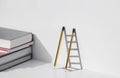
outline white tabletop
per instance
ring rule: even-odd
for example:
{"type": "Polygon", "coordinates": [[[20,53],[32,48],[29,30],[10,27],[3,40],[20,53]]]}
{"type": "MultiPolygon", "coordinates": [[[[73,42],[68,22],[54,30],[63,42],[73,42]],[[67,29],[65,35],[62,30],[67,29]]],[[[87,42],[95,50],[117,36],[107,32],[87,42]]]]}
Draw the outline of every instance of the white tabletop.
{"type": "Polygon", "coordinates": [[[27,62],[20,65],[14,67],[8,70],[1,72],[0,73],[0,78],[116,78],[118,77],[114,77],[100,73],[90,71],[86,70],[82,70],[70,71],[72,72],[68,71],[66,73],[64,69],[58,69],[58,68],[54,70],[53,67],[53,65],[49,63],[46,63],[35,60],[31,60],[27,62]]]}

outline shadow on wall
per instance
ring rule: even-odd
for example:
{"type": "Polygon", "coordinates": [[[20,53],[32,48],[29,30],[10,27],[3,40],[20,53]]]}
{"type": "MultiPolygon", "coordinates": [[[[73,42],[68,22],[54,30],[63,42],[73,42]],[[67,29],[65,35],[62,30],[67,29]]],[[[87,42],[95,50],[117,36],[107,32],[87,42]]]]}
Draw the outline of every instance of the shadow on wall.
{"type": "Polygon", "coordinates": [[[33,50],[33,58],[44,62],[50,62],[48,63],[52,62],[52,58],[48,51],[47,50],[43,45],[39,39],[35,34],[33,34],[34,44],[32,48],[33,50]]]}

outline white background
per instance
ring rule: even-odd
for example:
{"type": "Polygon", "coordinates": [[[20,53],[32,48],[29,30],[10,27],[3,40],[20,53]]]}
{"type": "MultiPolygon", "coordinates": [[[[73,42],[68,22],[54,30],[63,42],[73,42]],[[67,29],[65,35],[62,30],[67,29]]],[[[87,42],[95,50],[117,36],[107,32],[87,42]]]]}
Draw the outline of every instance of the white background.
{"type": "MultiPolygon", "coordinates": [[[[74,26],[77,30],[78,38],[80,46],[81,55],[82,57],[82,61],[84,69],[107,73],[107,74],[116,75],[120,76],[120,25],[120,0],[0,0],[0,26],[15,29],[22,30],[32,32],[36,35],[47,50],[52,57],[53,61],[55,56],[55,55],[59,38],[60,31],[63,25],[67,28],[68,32],[71,32],[71,30],[74,26]]],[[[35,57],[40,59],[43,55],[42,54],[35,57]]],[[[62,61],[64,61],[64,58],[62,58],[62,61]]]]}

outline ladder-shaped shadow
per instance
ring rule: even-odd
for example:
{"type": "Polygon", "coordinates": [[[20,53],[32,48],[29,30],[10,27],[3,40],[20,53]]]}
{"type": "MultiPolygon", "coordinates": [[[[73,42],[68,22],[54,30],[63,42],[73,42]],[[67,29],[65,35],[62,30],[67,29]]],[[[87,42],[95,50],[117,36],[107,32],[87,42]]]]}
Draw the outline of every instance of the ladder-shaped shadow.
{"type": "Polygon", "coordinates": [[[66,70],[71,69],[73,69],[78,70],[79,69],[79,70],[82,69],[82,64],[81,60],[79,47],[77,37],[76,29],[74,28],[73,27],[72,34],[68,34],[67,35],[66,30],[64,26],[61,31],[60,38],[57,51],[54,64],[54,67],[56,67],[57,62],[60,50],[62,40],[63,36],[64,35],[65,35],[65,39],[67,52],[68,54],[67,53],[67,58],[65,68],[66,70]],[[73,65],[79,65],[80,69],[79,68],[78,69],[76,68],[72,68],[71,66],[73,65]],[[75,54],[76,51],[76,55],[72,55],[75,54]],[[77,58],[78,61],[76,61],[77,58]],[[71,60],[74,59],[73,61],[71,60]],[[74,45],[76,46],[73,46],[74,45]]]}

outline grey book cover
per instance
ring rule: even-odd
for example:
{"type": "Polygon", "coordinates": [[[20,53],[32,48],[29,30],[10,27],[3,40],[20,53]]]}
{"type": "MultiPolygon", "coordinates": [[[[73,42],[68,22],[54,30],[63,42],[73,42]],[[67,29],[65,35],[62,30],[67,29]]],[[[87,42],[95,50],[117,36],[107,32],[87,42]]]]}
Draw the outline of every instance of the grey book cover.
{"type": "Polygon", "coordinates": [[[7,48],[7,49],[14,48],[15,47],[26,43],[32,41],[32,34],[30,32],[26,32],[17,30],[11,29],[0,27],[0,47],[7,48]]]}
{"type": "Polygon", "coordinates": [[[31,54],[29,54],[24,56],[23,56],[8,62],[4,64],[0,65],[0,71],[3,71],[10,68],[25,62],[31,59],[32,55],[31,57],[31,54]]]}
{"type": "Polygon", "coordinates": [[[28,48],[25,48],[21,50],[16,51],[6,55],[0,56],[0,65],[2,65],[13,60],[26,55],[31,54],[31,47],[26,47],[28,48]]]}

